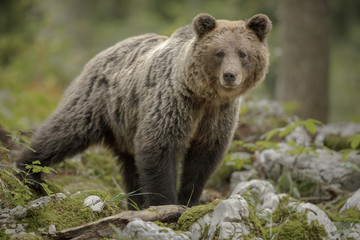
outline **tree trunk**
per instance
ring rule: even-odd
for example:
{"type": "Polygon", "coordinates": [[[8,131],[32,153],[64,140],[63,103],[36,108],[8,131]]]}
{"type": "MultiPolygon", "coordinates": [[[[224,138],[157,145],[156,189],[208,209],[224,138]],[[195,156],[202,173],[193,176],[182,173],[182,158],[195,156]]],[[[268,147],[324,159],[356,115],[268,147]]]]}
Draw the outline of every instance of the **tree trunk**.
{"type": "Polygon", "coordinates": [[[281,49],[281,54],[278,72],[275,95],[278,100],[283,101],[295,101],[300,104],[300,108],[297,113],[301,118],[314,118],[326,122],[328,115],[328,93],[329,83],[328,79],[329,63],[329,6],[327,0],[281,0],[279,8],[279,38],[281,49]]]}

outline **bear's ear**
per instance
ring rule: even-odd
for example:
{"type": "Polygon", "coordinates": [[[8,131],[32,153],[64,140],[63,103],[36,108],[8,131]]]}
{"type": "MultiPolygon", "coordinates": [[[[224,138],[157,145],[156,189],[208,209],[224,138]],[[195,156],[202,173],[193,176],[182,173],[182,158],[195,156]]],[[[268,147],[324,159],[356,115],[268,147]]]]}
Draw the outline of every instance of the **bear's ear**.
{"type": "Polygon", "coordinates": [[[258,14],[256,15],[255,15],[246,22],[246,24],[247,28],[255,32],[258,37],[259,37],[260,41],[263,41],[266,37],[270,30],[271,30],[272,26],[271,20],[265,15],[263,14],[258,14]]]}
{"type": "Polygon", "coordinates": [[[202,14],[198,14],[193,20],[192,24],[194,29],[196,33],[199,38],[203,37],[204,35],[212,30],[216,27],[216,19],[212,16],[208,14],[204,13],[200,13],[202,14]]]}

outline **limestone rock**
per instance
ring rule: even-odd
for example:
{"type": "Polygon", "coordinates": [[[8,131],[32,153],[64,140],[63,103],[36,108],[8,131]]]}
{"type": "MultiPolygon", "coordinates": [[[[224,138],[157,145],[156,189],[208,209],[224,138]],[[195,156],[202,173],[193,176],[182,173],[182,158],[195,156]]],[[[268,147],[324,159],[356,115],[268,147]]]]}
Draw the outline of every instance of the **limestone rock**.
{"type": "Polygon", "coordinates": [[[40,198],[39,198],[28,203],[28,208],[32,208],[38,210],[41,208],[43,208],[49,203],[51,199],[50,196],[45,196],[40,198]]]}
{"type": "Polygon", "coordinates": [[[138,239],[161,240],[166,240],[170,239],[179,240],[188,240],[192,239],[186,234],[182,233],[175,233],[172,229],[158,226],[158,225],[152,222],[146,222],[140,219],[134,219],[133,221],[129,222],[122,232],[122,236],[120,237],[134,239],[134,238],[138,239]]]}
{"type": "Polygon", "coordinates": [[[95,212],[99,212],[103,209],[104,205],[104,202],[101,202],[101,201],[93,205],[90,205],[90,208],[95,212]]]}
{"type": "Polygon", "coordinates": [[[102,202],[101,201],[100,197],[93,195],[91,195],[87,197],[84,200],[84,207],[86,207],[97,204],[98,202],[102,202]]]}
{"type": "Polygon", "coordinates": [[[269,182],[261,180],[254,179],[246,182],[241,182],[236,186],[232,192],[232,196],[234,194],[238,194],[242,195],[243,194],[250,193],[259,200],[264,194],[269,193],[274,193],[275,191],[273,185],[269,182]]]}
{"type": "Polygon", "coordinates": [[[27,210],[26,208],[19,205],[20,206],[14,207],[16,208],[11,209],[11,212],[14,217],[18,219],[22,219],[26,217],[27,215],[27,210]]]}
{"type": "Polygon", "coordinates": [[[49,234],[54,234],[56,232],[56,228],[55,225],[50,225],[48,230],[49,234]]]}
{"type": "Polygon", "coordinates": [[[347,200],[341,209],[341,211],[345,211],[344,210],[349,208],[354,207],[360,210],[360,188],[355,192],[354,192],[352,196],[349,198],[347,200]]]}
{"type": "Polygon", "coordinates": [[[257,172],[255,169],[251,169],[247,171],[236,171],[231,174],[230,185],[230,189],[231,191],[236,187],[238,183],[248,181],[252,179],[257,177],[257,172]]]}
{"type": "Polygon", "coordinates": [[[333,237],[339,237],[337,236],[333,236],[332,232],[335,232],[337,229],[333,222],[330,219],[327,214],[315,205],[310,203],[290,203],[289,206],[293,206],[296,205],[297,212],[302,213],[306,213],[307,219],[310,226],[311,222],[317,220],[320,225],[323,225],[330,239],[333,237]]]}
{"type": "Polygon", "coordinates": [[[66,195],[63,193],[56,193],[55,196],[61,201],[65,199],[66,199],[66,195]]]}
{"type": "Polygon", "coordinates": [[[292,177],[304,180],[309,180],[312,182],[321,184],[325,186],[331,186],[341,190],[353,191],[360,188],[360,174],[352,165],[360,166],[360,154],[351,154],[346,162],[341,161],[342,156],[339,152],[331,151],[330,153],[323,149],[318,149],[316,154],[314,153],[302,154],[298,156],[290,155],[285,152],[292,148],[284,144],[280,144],[281,148],[276,150],[272,149],[263,150],[259,156],[258,160],[262,167],[264,168],[266,176],[276,181],[282,174],[282,169],[288,169],[292,177]]]}
{"type": "Polygon", "coordinates": [[[360,132],[360,124],[356,123],[331,123],[333,124],[328,124],[320,127],[318,128],[317,133],[316,140],[322,142],[327,136],[332,135],[336,135],[342,137],[348,137],[360,132]]]}
{"type": "MultiPolygon", "coordinates": [[[[190,228],[191,238],[195,240],[196,239],[241,239],[247,235],[252,233],[254,227],[250,218],[248,204],[245,199],[238,194],[234,193],[227,199],[220,202],[216,207],[213,212],[205,215],[196,221],[190,228]]],[[[255,239],[262,239],[257,237],[255,235],[255,239]]]]}
{"type": "Polygon", "coordinates": [[[213,239],[216,231],[219,231],[219,239],[240,239],[244,235],[248,235],[251,229],[245,222],[249,217],[249,212],[248,205],[245,199],[238,194],[230,195],[230,198],[222,201],[218,204],[214,211],[208,234],[209,239],[213,239]]]}

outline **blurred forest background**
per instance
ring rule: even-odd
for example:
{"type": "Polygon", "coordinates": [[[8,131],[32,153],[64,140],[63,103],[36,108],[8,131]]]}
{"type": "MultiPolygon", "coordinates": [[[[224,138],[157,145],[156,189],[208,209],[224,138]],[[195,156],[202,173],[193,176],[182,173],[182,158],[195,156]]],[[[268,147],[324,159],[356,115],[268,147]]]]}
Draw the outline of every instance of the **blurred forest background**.
{"type": "Polygon", "coordinates": [[[29,128],[44,121],[55,108],[65,88],[80,72],[82,68],[89,59],[102,50],[128,37],[148,32],[169,35],[177,28],[191,22],[195,15],[201,12],[208,12],[217,18],[235,20],[248,18],[257,13],[267,14],[273,22],[273,29],[268,39],[269,47],[271,51],[271,66],[266,81],[255,91],[251,93],[251,98],[288,100],[288,108],[295,110],[296,106],[291,99],[278,93],[280,84],[288,84],[286,91],[292,94],[288,87],[296,92],[303,83],[313,81],[305,75],[298,74],[290,67],[285,66],[289,60],[296,64],[307,52],[311,52],[315,57],[320,55],[326,60],[315,59],[316,63],[323,63],[321,69],[315,71],[322,72],[323,82],[312,87],[317,92],[301,93],[307,98],[312,95],[324,102],[325,115],[321,120],[331,122],[360,121],[360,0],[308,0],[304,1],[286,0],[260,1],[242,0],[124,0],[66,0],[62,1],[50,0],[0,0],[0,125],[10,129],[29,128]],[[313,31],[320,34],[326,39],[323,44],[325,53],[317,53],[318,47],[309,48],[304,40],[302,46],[294,46],[298,54],[289,55],[281,62],[286,44],[292,44],[292,40],[286,40],[286,35],[302,41],[298,36],[314,36],[311,32],[303,32],[312,27],[319,27],[313,31]],[[294,28],[285,24],[294,22],[294,28]],[[283,69],[294,72],[285,74],[283,69]],[[291,73],[302,77],[292,77],[291,73]],[[314,5],[320,5],[320,10],[314,5]]]}

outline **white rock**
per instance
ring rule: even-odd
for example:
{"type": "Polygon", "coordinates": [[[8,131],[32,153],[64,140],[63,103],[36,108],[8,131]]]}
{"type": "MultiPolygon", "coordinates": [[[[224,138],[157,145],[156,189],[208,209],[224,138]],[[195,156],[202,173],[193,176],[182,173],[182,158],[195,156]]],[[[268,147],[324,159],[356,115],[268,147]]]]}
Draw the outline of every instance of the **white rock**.
{"type": "MultiPolygon", "coordinates": [[[[250,215],[249,213],[248,204],[245,199],[238,194],[234,193],[227,199],[220,202],[216,207],[213,212],[205,215],[196,221],[190,228],[191,238],[194,240],[198,240],[202,235],[202,237],[206,236],[205,239],[212,239],[215,237],[215,233],[219,233],[218,239],[242,239],[242,236],[250,234],[251,227],[247,225],[250,215]],[[209,232],[204,232],[207,228],[209,232]]],[[[255,238],[259,240],[262,238],[255,238]]]]}
{"type": "Polygon", "coordinates": [[[281,195],[276,194],[270,192],[266,193],[260,198],[260,200],[261,205],[258,207],[267,213],[271,213],[277,209],[280,203],[280,201],[281,195]]]}
{"type": "Polygon", "coordinates": [[[316,141],[320,141],[323,142],[326,137],[330,135],[337,135],[343,137],[347,137],[352,136],[357,133],[360,133],[360,124],[354,123],[335,123],[331,124],[328,124],[324,126],[318,127],[317,132],[316,141]]]}
{"type": "Polygon", "coordinates": [[[289,141],[295,141],[296,143],[296,145],[309,146],[311,142],[311,138],[307,132],[304,127],[296,127],[291,133],[287,135],[285,139],[286,139],[287,143],[289,141]]]}
{"type": "Polygon", "coordinates": [[[48,231],[49,234],[54,234],[56,232],[56,228],[55,225],[50,225],[48,231]]]}
{"type": "Polygon", "coordinates": [[[199,219],[194,223],[193,223],[189,229],[189,230],[191,233],[191,238],[194,240],[199,239],[204,229],[204,226],[208,226],[211,224],[212,216],[212,212],[205,215],[199,219]]]}
{"type": "Polygon", "coordinates": [[[91,195],[87,197],[84,200],[84,207],[88,207],[89,206],[94,205],[99,202],[101,202],[101,201],[100,197],[93,195],[91,195]]]}
{"type": "Polygon", "coordinates": [[[104,204],[105,203],[101,201],[100,197],[93,195],[91,195],[84,199],[84,207],[88,207],[88,206],[95,212],[100,212],[103,208],[104,204]]]}
{"type": "Polygon", "coordinates": [[[234,194],[240,194],[240,195],[244,194],[251,193],[255,198],[260,199],[264,194],[269,193],[274,193],[275,191],[273,185],[269,182],[263,180],[259,180],[255,179],[247,182],[241,182],[236,186],[232,192],[232,196],[234,194]]]}
{"type": "Polygon", "coordinates": [[[311,222],[317,220],[320,225],[323,225],[327,233],[329,238],[335,237],[339,237],[337,236],[333,236],[332,233],[333,232],[337,230],[336,226],[334,224],[327,215],[327,214],[315,205],[310,203],[297,203],[291,202],[293,203],[289,203],[289,206],[296,207],[297,212],[302,213],[307,212],[307,216],[308,224],[311,224],[311,222]]]}
{"type": "Polygon", "coordinates": [[[146,222],[140,219],[136,218],[127,224],[127,226],[123,229],[121,237],[125,239],[126,238],[134,239],[134,238],[138,239],[161,240],[166,240],[170,239],[179,240],[188,240],[192,239],[186,234],[180,233],[175,233],[172,229],[163,227],[161,227],[152,222],[146,222]]]}
{"type": "Polygon", "coordinates": [[[243,222],[249,218],[249,211],[247,201],[238,194],[233,194],[227,199],[222,201],[218,204],[214,210],[212,219],[208,233],[209,240],[213,238],[216,231],[219,229],[219,239],[240,239],[242,235],[246,235],[250,233],[250,228],[243,222]]]}
{"type": "Polygon", "coordinates": [[[46,197],[42,197],[32,201],[28,203],[28,205],[30,209],[33,208],[37,210],[40,210],[38,209],[43,208],[50,202],[51,198],[48,196],[44,196],[46,197]]]}
{"type": "Polygon", "coordinates": [[[244,171],[236,171],[231,174],[230,183],[230,189],[231,191],[236,187],[238,183],[248,181],[252,179],[257,177],[257,171],[254,169],[250,169],[252,170],[244,171]]]}
{"type": "Polygon", "coordinates": [[[21,232],[25,230],[23,225],[21,224],[17,224],[16,231],[17,232],[21,232]]]}
{"type": "Polygon", "coordinates": [[[16,233],[16,230],[14,229],[6,229],[5,232],[5,234],[11,235],[16,233]]]}
{"type": "Polygon", "coordinates": [[[66,199],[66,195],[62,193],[57,193],[55,194],[57,198],[61,201],[65,199],[66,199]]]}
{"type": "Polygon", "coordinates": [[[358,223],[356,224],[355,224],[349,229],[345,230],[344,237],[344,239],[360,239],[360,224],[358,223]]]}
{"type": "Polygon", "coordinates": [[[341,209],[341,211],[345,211],[344,210],[349,208],[354,207],[360,210],[360,188],[354,193],[353,194],[350,198],[349,197],[341,209]]]}
{"type": "Polygon", "coordinates": [[[11,210],[11,212],[15,218],[20,219],[22,219],[26,217],[27,215],[27,209],[21,206],[19,206],[15,207],[15,208],[11,210]]]}
{"type": "Polygon", "coordinates": [[[345,162],[341,161],[342,155],[334,151],[328,152],[323,149],[317,149],[317,154],[313,153],[303,154],[296,156],[289,155],[285,152],[291,147],[281,143],[281,148],[276,150],[272,149],[268,149],[261,152],[258,158],[259,162],[264,169],[268,178],[276,180],[283,174],[283,169],[287,169],[293,178],[305,179],[320,184],[325,187],[330,185],[333,186],[337,186],[342,190],[354,191],[360,188],[360,174],[355,168],[350,166],[352,164],[360,167],[360,155],[353,154],[349,155],[349,160],[345,162]]]}
{"type": "Polygon", "coordinates": [[[95,212],[100,212],[103,208],[104,204],[105,203],[100,201],[93,205],[90,205],[90,208],[95,212]]]}

